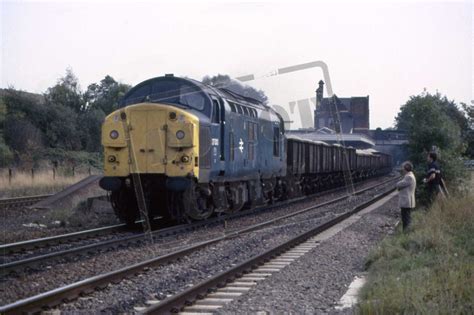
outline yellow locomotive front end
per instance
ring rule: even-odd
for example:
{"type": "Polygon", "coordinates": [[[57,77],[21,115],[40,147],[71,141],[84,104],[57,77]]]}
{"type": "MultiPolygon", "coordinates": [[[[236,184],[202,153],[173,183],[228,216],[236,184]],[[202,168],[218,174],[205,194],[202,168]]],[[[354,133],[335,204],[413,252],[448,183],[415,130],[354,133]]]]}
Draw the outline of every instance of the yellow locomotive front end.
{"type": "Polygon", "coordinates": [[[175,204],[176,195],[188,188],[199,177],[199,121],[196,116],[180,108],[168,104],[152,103],[142,103],[122,108],[107,116],[102,127],[102,142],[104,149],[104,176],[99,183],[102,188],[111,192],[111,199],[113,207],[118,217],[123,221],[131,224],[138,219],[139,213],[146,213],[151,216],[159,216],[169,218],[173,217],[173,209],[169,204],[175,204]]]}
{"type": "Polygon", "coordinates": [[[160,104],[143,103],[126,107],[111,114],[106,118],[102,128],[102,143],[104,147],[104,177],[126,177],[132,174],[163,174],[170,177],[183,177],[188,176],[197,177],[199,173],[199,166],[198,162],[199,156],[198,148],[199,144],[199,122],[197,117],[176,107],[160,104]]]}

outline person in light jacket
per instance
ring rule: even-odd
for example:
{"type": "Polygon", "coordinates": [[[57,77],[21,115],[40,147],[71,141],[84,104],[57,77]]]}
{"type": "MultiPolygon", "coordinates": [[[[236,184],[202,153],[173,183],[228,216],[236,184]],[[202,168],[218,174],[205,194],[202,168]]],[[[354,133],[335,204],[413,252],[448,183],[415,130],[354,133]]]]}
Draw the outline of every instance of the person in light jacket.
{"type": "Polygon", "coordinates": [[[399,206],[401,209],[401,213],[403,228],[404,232],[407,229],[411,221],[411,213],[412,209],[416,206],[415,198],[416,180],[414,175],[412,171],[413,167],[412,163],[408,162],[404,162],[402,166],[402,171],[403,179],[396,184],[398,190],[399,200],[399,206]]]}

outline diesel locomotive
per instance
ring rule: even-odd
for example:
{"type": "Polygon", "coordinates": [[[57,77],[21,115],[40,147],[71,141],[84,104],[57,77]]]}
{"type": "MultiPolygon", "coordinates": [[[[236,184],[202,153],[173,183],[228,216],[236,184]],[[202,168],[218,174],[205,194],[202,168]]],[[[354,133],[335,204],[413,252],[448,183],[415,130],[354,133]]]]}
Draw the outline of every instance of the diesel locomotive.
{"type": "Polygon", "coordinates": [[[198,81],[166,75],[145,81],[132,88],[121,100],[119,109],[107,116],[102,127],[102,143],[104,147],[104,176],[99,183],[101,187],[110,192],[110,199],[117,216],[126,223],[131,223],[138,219],[141,213],[153,217],[159,216],[168,220],[203,220],[215,213],[232,213],[242,209],[314,192],[344,184],[344,172],[350,172],[353,179],[357,180],[390,172],[392,159],[387,155],[313,141],[309,141],[286,135],[282,117],[270,107],[254,99],[237,94],[227,89],[203,84],[198,81]]]}

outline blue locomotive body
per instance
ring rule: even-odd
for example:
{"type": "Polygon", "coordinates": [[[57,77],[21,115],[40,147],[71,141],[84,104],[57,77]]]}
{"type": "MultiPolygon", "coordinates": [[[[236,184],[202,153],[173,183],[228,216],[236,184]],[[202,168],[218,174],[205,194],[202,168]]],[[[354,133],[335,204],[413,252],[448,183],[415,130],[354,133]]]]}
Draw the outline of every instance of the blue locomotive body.
{"type": "MultiPolygon", "coordinates": [[[[122,99],[118,113],[110,116],[103,127],[113,126],[117,117],[124,117],[123,132],[134,138],[137,144],[123,142],[129,155],[129,164],[134,165],[136,157],[146,154],[148,163],[145,171],[141,168],[139,176],[135,176],[132,167],[127,170],[113,166],[109,173],[119,175],[109,176],[103,181],[103,188],[111,190],[109,183],[118,183],[112,192],[113,204],[118,216],[129,221],[136,219],[140,207],[137,200],[141,200],[149,214],[178,219],[189,217],[193,219],[204,219],[216,212],[234,212],[246,207],[251,207],[282,199],[311,193],[344,184],[344,172],[348,172],[356,180],[385,173],[391,169],[391,158],[381,153],[356,151],[352,148],[301,139],[285,135],[284,124],[280,115],[268,106],[254,99],[237,94],[227,89],[206,85],[194,80],[165,76],[144,81],[129,91],[122,99]],[[129,122],[130,116],[141,112],[141,121],[146,121],[147,127],[141,129],[129,122]],[[161,142],[162,152],[147,148],[137,148],[139,143],[161,142]],[[125,206],[119,204],[126,199],[125,206]]],[[[103,134],[103,143],[110,143],[107,132],[103,134]]],[[[116,149],[113,143],[105,150],[112,153],[116,149]]]]}

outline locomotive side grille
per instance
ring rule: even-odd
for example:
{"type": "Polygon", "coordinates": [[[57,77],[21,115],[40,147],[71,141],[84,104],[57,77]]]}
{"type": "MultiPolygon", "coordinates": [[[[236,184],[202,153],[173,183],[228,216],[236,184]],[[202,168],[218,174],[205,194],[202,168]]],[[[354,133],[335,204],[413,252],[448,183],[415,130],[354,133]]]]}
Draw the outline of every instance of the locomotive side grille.
{"type": "Polygon", "coordinates": [[[200,167],[204,169],[210,169],[211,167],[211,143],[210,128],[208,127],[204,127],[200,128],[199,137],[199,147],[200,163],[200,167]]]}

